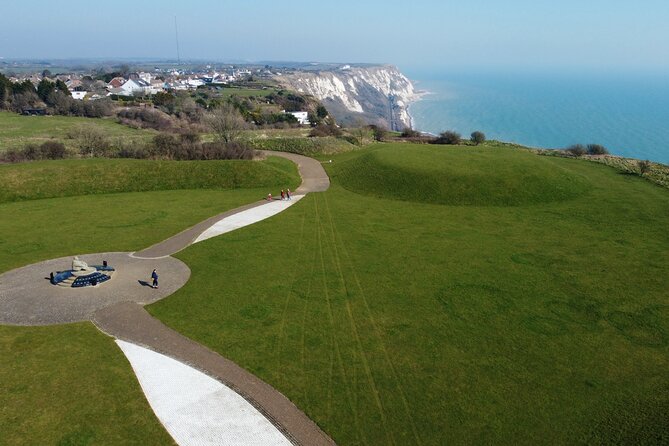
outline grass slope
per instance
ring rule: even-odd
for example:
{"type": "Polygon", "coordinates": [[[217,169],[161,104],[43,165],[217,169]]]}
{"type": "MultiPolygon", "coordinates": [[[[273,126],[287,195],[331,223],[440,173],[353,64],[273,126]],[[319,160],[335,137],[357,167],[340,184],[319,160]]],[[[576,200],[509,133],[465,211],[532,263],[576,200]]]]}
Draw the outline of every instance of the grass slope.
{"type": "Polygon", "coordinates": [[[0,369],[0,444],[5,445],[108,445],[117,444],[156,445],[173,444],[172,439],[155,417],[125,357],[112,340],[89,323],[50,327],[0,327],[0,354],[2,358],[0,369]]]}
{"type": "MultiPolygon", "coordinates": [[[[132,251],[147,247],[215,214],[263,198],[270,187],[273,192],[288,185],[293,187],[300,181],[294,165],[278,159],[255,163],[146,163],[100,160],[31,163],[0,167],[1,200],[0,205],[0,272],[50,258],[89,252],[132,251]],[[176,190],[103,194],[107,190],[132,191],[165,187],[200,187],[204,188],[253,186],[259,180],[262,189],[208,190],[176,190]],[[48,195],[75,195],[61,198],[37,199],[48,195]],[[159,170],[166,178],[159,177],[152,169],[159,170]],[[21,198],[27,201],[5,202],[21,198]]],[[[171,440],[151,411],[126,359],[111,340],[88,323],[45,327],[0,327],[0,445],[37,444],[76,445],[109,444],[170,444],[171,440]]]]}
{"type": "MultiPolygon", "coordinates": [[[[333,186],[327,193],[313,194],[274,218],[191,247],[177,255],[192,267],[191,281],[175,295],[149,307],[150,312],[179,331],[225,355],[280,389],[342,445],[375,444],[666,444],[669,440],[669,273],[669,192],[637,178],[621,175],[602,165],[543,157],[519,158],[512,154],[465,149],[448,151],[453,165],[470,166],[472,156],[491,159],[487,173],[495,184],[512,185],[518,163],[534,172],[557,171],[556,184],[564,184],[560,176],[584,181],[588,188],[547,202],[526,195],[523,203],[507,201],[510,191],[500,190],[493,201],[483,196],[469,203],[510,204],[514,206],[452,206],[423,203],[420,194],[414,194],[415,202],[381,199],[373,181],[346,184],[345,165],[372,155],[387,163],[405,157],[406,165],[433,177],[431,149],[405,145],[405,149],[383,146],[388,154],[363,151],[332,157],[333,186]]],[[[467,181],[468,171],[441,170],[443,183],[467,181]]],[[[381,190],[399,191],[403,186],[390,184],[381,190]]],[[[388,171],[388,165],[371,167],[388,171]]]]}
{"type": "Polygon", "coordinates": [[[122,138],[126,143],[144,141],[149,139],[156,133],[149,130],[133,129],[118,123],[113,118],[106,118],[102,119],[60,116],[25,116],[10,112],[0,111],[0,151],[10,148],[20,148],[29,143],[41,143],[53,139],[62,141],[68,146],[73,146],[72,141],[68,139],[68,134],[79,126],[96,127],[113,141],[122,138]]]}
{"type": "Polygon", "coordinates": [[[270,157],[263,162],[253,161],[164,161],[117,159],[100,159],[66,160],[0,165],[0,202],[82,195],[145,191],[189,189],[229,189],[271,187],[294,187],[299,184],[299,175],[294,164],[284,158],[270,157]]]}

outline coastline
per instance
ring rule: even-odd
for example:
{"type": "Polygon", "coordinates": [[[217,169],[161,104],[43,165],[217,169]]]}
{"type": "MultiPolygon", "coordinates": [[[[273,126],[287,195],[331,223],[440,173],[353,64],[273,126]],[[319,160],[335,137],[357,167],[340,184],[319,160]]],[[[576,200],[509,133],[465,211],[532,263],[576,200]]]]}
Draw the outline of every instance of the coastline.
{"type": "Polygon", "coordinates": [[[576,144],[598,143],[607,147],[612,154],[631,159],[647,159],[665,165],[669,165],[669,148],[665,145],[669,135],[669,128],[664,125],[669,117],[669,109],[663,106],[669,92],[656,83],[645,84],[631,83],[629,78],[602,77],[596,86],[589,78],[575,78],[569,75],[552,77],[530,75],[510,77],[491,73],[468,74],[455,72],[414,75],[411,80],[416,93],[407,107],[412,129],[427,135],[434,135],[446,130],[454,130],[466,135],[475,130],[483,131],[488,138],[540,149],[561,149],[576,144]]]}

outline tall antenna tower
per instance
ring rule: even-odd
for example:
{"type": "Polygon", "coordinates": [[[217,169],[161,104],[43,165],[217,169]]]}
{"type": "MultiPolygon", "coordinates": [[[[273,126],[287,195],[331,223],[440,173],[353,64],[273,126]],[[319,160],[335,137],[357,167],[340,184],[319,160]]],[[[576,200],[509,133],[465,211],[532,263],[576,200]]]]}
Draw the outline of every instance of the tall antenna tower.
{"type": "Polygon", "coordinates": [[[177,18],[175,15],[174,19],[175,33],[176,47],[177,53],[177,57],[178,65],[180,65],[180,55],[179,42],[178,31],[177,22],[177,18]]]}

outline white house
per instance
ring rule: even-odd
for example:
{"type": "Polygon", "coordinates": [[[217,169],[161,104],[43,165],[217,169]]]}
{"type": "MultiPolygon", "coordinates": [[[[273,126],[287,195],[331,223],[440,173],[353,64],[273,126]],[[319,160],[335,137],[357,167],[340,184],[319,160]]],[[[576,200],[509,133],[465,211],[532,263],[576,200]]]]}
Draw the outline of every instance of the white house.
{"type": "Polygon", "coordinates": [[[87,93],[86,91],[71,91],[70,93],[73,98],[79,100],[83,100],[85,97],[87,93]]]}
{"type": "Polygon", "coordinates": [[[151,94],[151,84],[141,79],[129,79],[119,87],[120,92],[121,95],[130,96],[134,94],[151,94]]]}
{"type": "Polygon", "coordinates": [[[309,119],[308,118],[308,112],[304,111],[292,112],[287,112],[283,110],[284,113],[287,113],[293,115],[297,120],[300,125],[309,125],[310,123],[309,119]]]}

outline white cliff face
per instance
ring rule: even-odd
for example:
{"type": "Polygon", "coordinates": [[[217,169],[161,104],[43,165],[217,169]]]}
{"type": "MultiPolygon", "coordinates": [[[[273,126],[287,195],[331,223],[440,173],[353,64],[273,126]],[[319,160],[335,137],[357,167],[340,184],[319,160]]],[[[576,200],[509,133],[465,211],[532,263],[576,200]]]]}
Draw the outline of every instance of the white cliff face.
{"type": "Polygon", "coordinates": [[[388,123],[391,129],[400,129],[407,126],[411,126],[411,121],[408,111],[409,104],[417,98],[416,92],[410,80],[395,67],[391,66],[380,66],[378,67],[357,67],[342,69],[334,71],[304,72],[281,77],[280,81],[289,88],[312,95],[326,104],[339,104],[350,113],[366,114],[368,118],[378,117],[388,123]]]}
{"type": "Polygon", "coordinates": [[[321,73],[317,75],[310,73],[305,73],[304,76],[296,78],[293,82],[295,88],[298,92],[310,94],[320,100],[331,99],[336,100],[340,100],[348,110],[360,113],[364,111],[361,105],[354,97],[358,94],[353,83],[348,82],[348,88],[341,79],[332,73],[321,73]]]}

